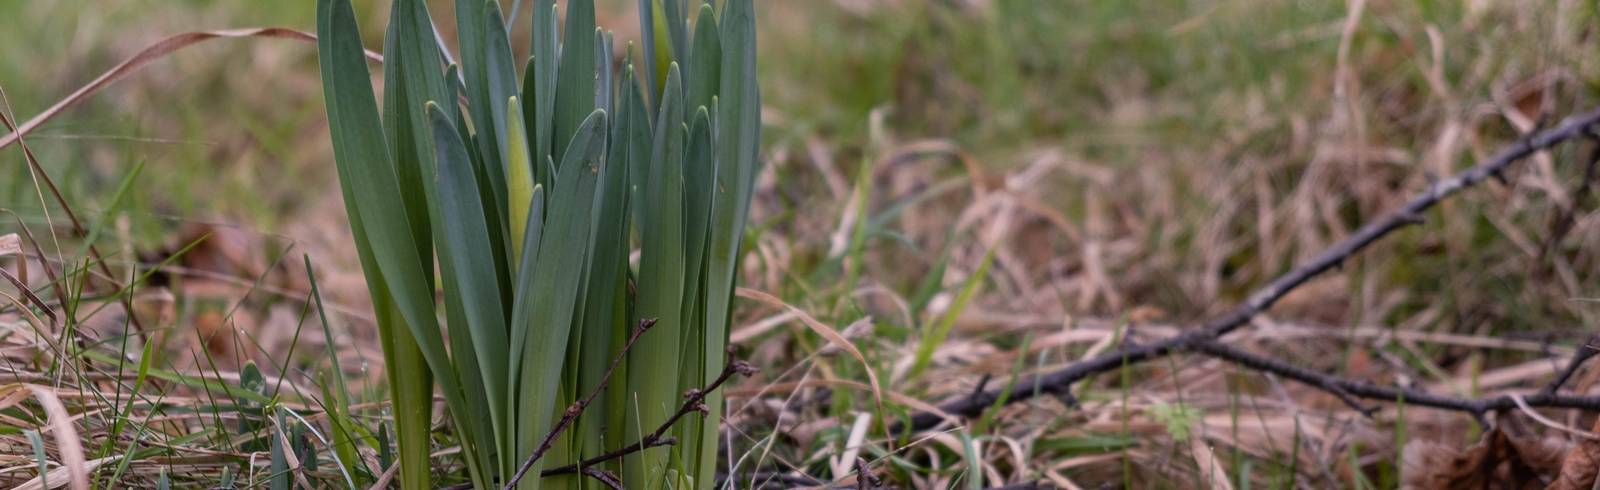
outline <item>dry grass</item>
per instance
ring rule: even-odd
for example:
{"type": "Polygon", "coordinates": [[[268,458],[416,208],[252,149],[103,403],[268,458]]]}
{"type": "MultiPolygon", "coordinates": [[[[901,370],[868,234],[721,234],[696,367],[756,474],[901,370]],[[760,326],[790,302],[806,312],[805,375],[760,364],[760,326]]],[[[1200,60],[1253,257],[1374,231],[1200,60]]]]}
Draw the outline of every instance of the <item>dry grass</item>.
{"type": "MultiPolygon", "coordinates": [[[[900,441],[880,429],[930,405],[1021,374],[1049,371],[1119,345],[1170,336],[1240,301],[1244,294],[1445,174],[1463,168],[1519,135],[1596,102],[1600,63],[1596,8],[1581,1],[1417,3],[1376,1],[1269,7],[1238,0],[1191,7],[1072,2],[1018,26],[1017,1],[764,2],[763,82],[768,98],[768,167],[756,199],[742,287],[772,294],[853,343],[861,358],[833,344],[789,309],[743,300],[732,336],[763,374],[732,389],[727,429],[736,474],[781,471],[852,483],[855,453],[889,483],[926,488],[1045,480],[1064,489],[1120,482],[1132,487],[1391,487],[1420,474],[1402,464],[1476,444],[1481,433],[1469,416],[1391,404],[1367,419],[1322,392],[1201,357],[1177,356],[1081,384],[1075,408],[1055,399],[1036,399],[900,441]],[[947,314],[954,329],[923,373],[913,373],[918,347],[947,314]],[[993,263],[972,303],[957,309],[959,292],[992,250],[993,263]]],[[[113,89],[34,142],[47,166],[85,209],[102,209],[132,152],[151,160],[125,212],[109,222],[101,242],[121,281],[209,233],[200,248],[176,256],[163,277],[130,293],[167,353],[154,369],[213,380],[209,390],[151,376],[127,411],[139,361],[116,362],[123,325],[121,306],[86,292],[74,306],[82,348],[8,285],[0,317],[0,378],[46,386],[70,416],[85,462],[103,482],[125,460],[129,486],[152,487],[164,472],[176,484],[266,484],[271,438],[294,433],[269,420],[246,432],[227,397],[247,359],[262,367],[273,406],[301,410],[314,425],[329,353],[337,354],[371,428],[383,419],[381,375],[360,279],[337,202],[308,45],[261,42],[187,55],[113,89]],[[326,347],[299,257],[311,253],[338,346],[326,347]],[[208,142],[204,145],[131,144],[88,134],[132,128],[138,137],[208,142]],[[114,114],[138,114],[135,124],[76,130],[114,114]],[[104,453],[118,415],[130,422],[104,453]]],[[[1584,144],[1547,153],[1430,214],[1426,225],[1406,231],[1294,294],[1228,342],[1323,371],[1461,396],[1539,389],[1597,325],[1600,270],[1600,214],[1582,185],[1584,144]]],[[[0,81],[27,116],[145,39],[252,18],[256,12],[193,13],[192,24],[139,17],[60,48],[59,77],[0,69],[0,81]]],[[[35,478],[34,446],[22,429],[38,430],[48,460],[71,461],[45,400],[1,398],[0,463],[0,486],[35,478]]],[[[1587,435],[1593,416],[1552,410],[1499,414],[1497,427],[1558,454],[1587,435]]],[[[46,222],[25,172],[12,171],[1,207],[18,210],[58,272],[76,267],[61,223],[46,222]]],[[[343,486],[323,450],[321,471],[302,474],[312,483],[343,486]]],[[[1594,395],[1600,371],[1584,370],[1566,388],[1594,395]]],[[[52,18],[38,7],[4,6],[28,18],[52,18]]],[[[44,286],[43,264],[33,261],[29,280],[44,286]]],[[[6,148],[0,156],[19,170],[20,153],[6,148]]],[[[16,274],[19,260],[0,258],[16,274]]]]}

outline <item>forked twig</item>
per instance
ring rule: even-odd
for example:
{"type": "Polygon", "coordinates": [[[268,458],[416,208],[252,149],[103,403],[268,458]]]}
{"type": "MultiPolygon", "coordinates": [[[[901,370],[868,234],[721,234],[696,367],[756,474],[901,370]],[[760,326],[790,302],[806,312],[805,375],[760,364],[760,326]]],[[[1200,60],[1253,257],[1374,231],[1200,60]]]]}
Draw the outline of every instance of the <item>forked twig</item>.
{"type": "MultiPolygon", "coordinates": [[[[512,490],[533,466],[552,446],[556,438],[570,426],[605,388],[619,364],[627,357],[627,353],[644,332],[656,324],[657,319],[647,318],[641,320],[604,373],[599,383],[583,398],[575,402],[565,410],[561,418],[531,455],[524,462],[503,487],[507,490],[512,490]]],[[[609,485],[607,479],[585,472],[585,473],[609,485]]]]}
{"type": "MultiPolygon", "coordinates": [[[[1195,343],[1195,349],[1211,357],[1243,366],[1258,371],[1273,373],[1330,392],[1369,417],[1375,409],[1362,406],[1355,398],[1394,402],[1469,413],[1482,421],[1488,412],[1518,408],[1517,396],[1505,395],[1470,398],[1455,397],[1397,386],[1383,386],[1333,375],[1293,365],[1284,361],[1253,353],[1214,341],[1195,343]]],[[[1548,391],[1520,397],[1528,406],[1584,409],[1600,412],[1600,396],[1561,396],[1548,391]]]]}
{"type": "MultiPolygon", "coordinates": [[[[1244,325],[1296,288],[1317,276],[1336,267],[1371,244],[1397,230],[1421,222],[1423,213],[1442,200],[1491,178],[1496,178],[1514,163],[1534,153],[1586,134],[1600,121],[1600,109],[1592,109],[1568,118],[1555,127],[1532,134],[1504,149],[1488,160],[1463,172],[1433,183],[1403,206],[1363,226],[1347,237],[1253,293],[1248,300],[1227,313],[1184,333],[1149,343],[1121,348],[1032,379],[1001,384],[1007,386],[1029,382],[1040,389],[1012,391],[1004,402],[1022,401],[1042,394],[1068,395],[1073,385],[1089,376],[1181,352],[1190,351],[1244,325]]],[[[945,413],[975,417],[1002,398],[1003,389],[994,389],[946,403],[938,407],[945,413]]],[[[916,413],[908,423],[894,425],[891,432],[923,430],[937,425],[945,419],[935,413],[916,413]]],[[[1510,398],[1493,398],[1465,407],[1477,412],[1511,403],[1510,398]]],[[[1577,399],[1536,395],[1526,399],[1532,406],[1536,399],[1552,403],[1560,401],[1578,404],[1570,408],[1589,408],[1577,399]]],[[[1373,386],[1355,389],[1341,384],[1341,388],[1359,396],[1373,386]]],[[[1390,395],[1370,398],[1394,399],[1390,395]]]]}
{"type": "Polygon", "coordinates": [[[1568,381],[1573,377],[1586,361],[1600,354],[1600,333],[1592,337],[1575,351],[1564,370],[1539,393],[1546,394],[1554,394],[1568,381]]]}
{"type": "Polygon", "coordinates": [[[716,390],[735,374],[748,377],[759,371],[752,365],[742,360],[730,360],[721,373],[714,381],[700,389],[692,389],[685,392],[686,399],[682,406],[653,432],[626,446],[579,462],[580,463],[544,470],[541,475],[545,477],[578,472],[580,468],[584,468],[620,458],[649,448],[674,444],[677,442],[675,438],[665,435],[679,420],[690,413],[698,412],[705,413],[709,411],[704,402],[705,397],[716,390]]]}

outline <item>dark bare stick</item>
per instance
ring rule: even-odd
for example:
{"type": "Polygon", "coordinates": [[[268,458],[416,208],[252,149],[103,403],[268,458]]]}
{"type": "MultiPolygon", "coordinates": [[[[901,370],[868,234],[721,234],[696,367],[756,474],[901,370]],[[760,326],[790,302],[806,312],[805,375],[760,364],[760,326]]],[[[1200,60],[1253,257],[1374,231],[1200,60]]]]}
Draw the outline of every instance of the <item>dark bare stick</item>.
{"type": "MultiPolygon", "coordinates": [[[[1277,374],[1334,394],[1341,397],[1353,397],[1390,402],[1403,402],[1407,404],[1470,413],[1481,420],[1489,412],[1517,408],[1516,400],[1510,395],[1469,398],[1452,397],[1403,387],[1383,386],[1331,375],[1212,341],[1194,344],[1195,349],[1211,357],[1243,366],[1253,370],[1277,374]]],[[[1571,408],[1600,411],[1600,396],[1563,396],[1542,392],[1521,397],[1526,404],[1533,407],[1571,408]]]]}
{"type": "Polygon", "coordinates": [[[597,480],[607,487],[614,490],[619,490],[623,489],[623,484],[619,478],[614,474],[608,471],[599,468],[591,467],[584,467],[583,474],[588,476],[597,480]]]}
{"type": "MultiPolygon", "coordinates": [[[[556,425],[547,435],[541,443],[504,486],[505,490],[513,490],[517,484],[540,458],[551,448],[556,438],[574,422],[597,396],[604,390],[618,365],[627,357],[627,353],[644,332],[658,322],[653,317],[641,320],[603,375],[599,383],[590,393],[567,408],[556,425]]],[[[605,483],[610,484],[605,478],[591,474],[586,471],[585,473],[605,483]]]]}
{"type": "Polygon", "coordinates": [[[1361,403],[1356,395],[1345,389],[1343,384],[1346,380],[1289,364],[1279,360],[1265,357],[1234,348],[1218,342],[1211,341],[1198,343],[1195,349],[1213,357],[1256,370],[1274,373],[1311,385],[1333,395],[1346,405],[1370,419],[1379,408],[1361,403]]]}
{"type": "Polygon", "coordinates": [[[1600,179],[1600,133],[1596,133],[1593,127],[1588,139],[1593,143],[1587,155],[1583,174],[1567,205],[1561,207],[1556,216],[1551,219],[1550,234],[1539,251],[1538,262],[1542,266],[1538,270],[1540,275],[1547,276],[1553,269],[1554,263],[1548,260],[1576,223],[1575,219],[1579,208],[1590,196],[1595,185],[1600,179]]]}
{"type": "Polygon", "coordinates": [[[859,490],[871,490],[880,487],[879,483],[870,470],[867,462],[864,458],[857,457],[855,463],[857,474],[857,484],[856,488],[859,490]]]}
{"type": "Polygon", "coordinates": [[[692,389],[685,392],[686,399],[682,406],[653,432],[633,443],[621,448],[587,459],[575,464],[545,470],[541,473],[542,477],[574,473],[580,469],[617,459],[650,448],[674,444],[677,442],[675,438],[665,435],[677,422],[689,413],[705,413],[709,411],[703,402],[708,394],[716,390],[735,374],[748,377],[758,371],[752,364],[738,360],[731,360],[715,380],[702,389],[692,389]]]}
{"type": "Polygon", "coordinates": [[[1583,345],[1579,346],[1563,371],[1539,393],[1548,395],[1555,394],[1565,383],[1571,379],[1587,360],[1600,354],[1600,335],[1594,335],[1583,345]]]}
{"type": "MultiPolygon", "coordinates": [[[[1335,268],[1354,255],[1388,234],[1421,221],[1423,213],[1442,200],[1500,174],[1517,161],[1535,153],[1585,134],[1600,121],[1600,109],[1592,109],[1568,118],[1553,128],[1533,134],[1503,150],[1488,160],[1463,172],[1433,183],[1403,206],[1358,229],[1351,235],[1253,293],[1248,300],[1227,313],[1184,333],[1146,344],[1121,348],[1032,379],[1016,381],[1015,385],[1033,384],[1038,390],[1021,390],[1010,394],[1008,402],[1025,400],[1041,394],[1068,395],[1074,384],[1093,374],[1111,371],[1171,354],[1191,350],[1200,343],[1211,341],[1246,324],[1294,289],[1325,272],[1335,268]]],[[[990,390],[946,403],[938,407],[945,413],[974,417],[1000,399],[1002,390],[990,390]]],[[[897,424],[890,430],[894,433],[931,428],[945,420],[940,414],[918,413],[906,424],[897,424]]]]}

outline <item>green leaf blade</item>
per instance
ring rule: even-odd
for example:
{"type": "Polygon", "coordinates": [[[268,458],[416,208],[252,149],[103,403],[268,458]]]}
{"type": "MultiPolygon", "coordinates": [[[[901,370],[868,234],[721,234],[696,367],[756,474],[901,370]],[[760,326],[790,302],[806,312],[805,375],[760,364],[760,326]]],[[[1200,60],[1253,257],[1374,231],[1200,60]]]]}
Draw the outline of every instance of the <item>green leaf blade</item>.
{"type": "MultiPolygon", "coordinates": [[[[665,420],[674,409],[679,385],[679,343],[683,333],[684,251],[683,146],[685,137],[681,76],[675,63],[669,67],[656,127],[645,198],[646,202],[639,282],[639,316],[658,320],[650,336],[642,338],[630,354],[629,391],[638,398],[637,422],[630,422],[627,438],[633,441],[665,420]]],[[[633,461],[624,461],[624,482],[631,488],[658,488],[665,477],[669,448],[644,449],[633,461]]]]}
{"type": "MultiPolygon", "coordinates": [[[[594,216],[594,201],[605,142],[606,113],[596,110],[585,121],[569,145],[573,149],[562,164],[570,170],[558,174],[556,188],[552,195],[550,212],[535,259],[538,273],[532,277],[519,277],[518,304],[526,304],[522,314],[513,316],[513,329],[523,329],[520,362],[520,376],[514,381],[521,391],[518,401],[519,417],[517,453],[520,459],[530,454],[550,428],[554,401],[550,396],[558,392],[576,307],[580,302],[580,289],[574,286],[582,283],[590,242],[594,216]]],[[[537,488],[537,479],[524,479],[522,488],[537,488]]]]}

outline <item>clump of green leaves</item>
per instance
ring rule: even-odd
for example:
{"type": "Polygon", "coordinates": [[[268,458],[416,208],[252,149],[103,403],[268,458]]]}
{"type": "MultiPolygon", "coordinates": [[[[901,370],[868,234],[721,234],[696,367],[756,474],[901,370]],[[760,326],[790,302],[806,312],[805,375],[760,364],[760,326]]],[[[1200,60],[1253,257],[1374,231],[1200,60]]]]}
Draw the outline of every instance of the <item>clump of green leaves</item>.
{"type": "MultiPolygon", "coordinates": [[[[492,0],[460,0],[455,4],[460,65],[446,65],[425,0],[394,0],[384,44],[382,112],[372,87],[350,0],[319,0],[318,31],[322,76],[341,189],[375,309],[394,402],[402,483],[408,488],[429,488],[430,413],[436,384],[442,393],[471,483],[482,489],[506,481],[550,431],[560,411],[597,384],[640,319],[655,319],[657,325],[631,350],[605,396],[598,398],[535,467],[570,463],[636,442],[675,412],[683,390],[703,386],[722,371],[739,250],[758,161],[760,129],[752,0],[724,0],[719,13],[709,2],[693,12],[683,0],[640,0],[644,68],[635,70],[631,53],[616,67],[612,34],[596,28],[593,0],[567,1],[563,29],[555,0],[533,0],[531,61],[515,64],[500,3],[492,0]],[[637,269],[628,260],[635,248],[641,253],[637,269]]],[[[613,465],[629,488],[711,487],[721,400],[712,396],[710,417],[674,425],[675,445],[653,448],[613,465]]],[[[519,486],[537,489],[542,479],[530,476],[519,486]]]]}

